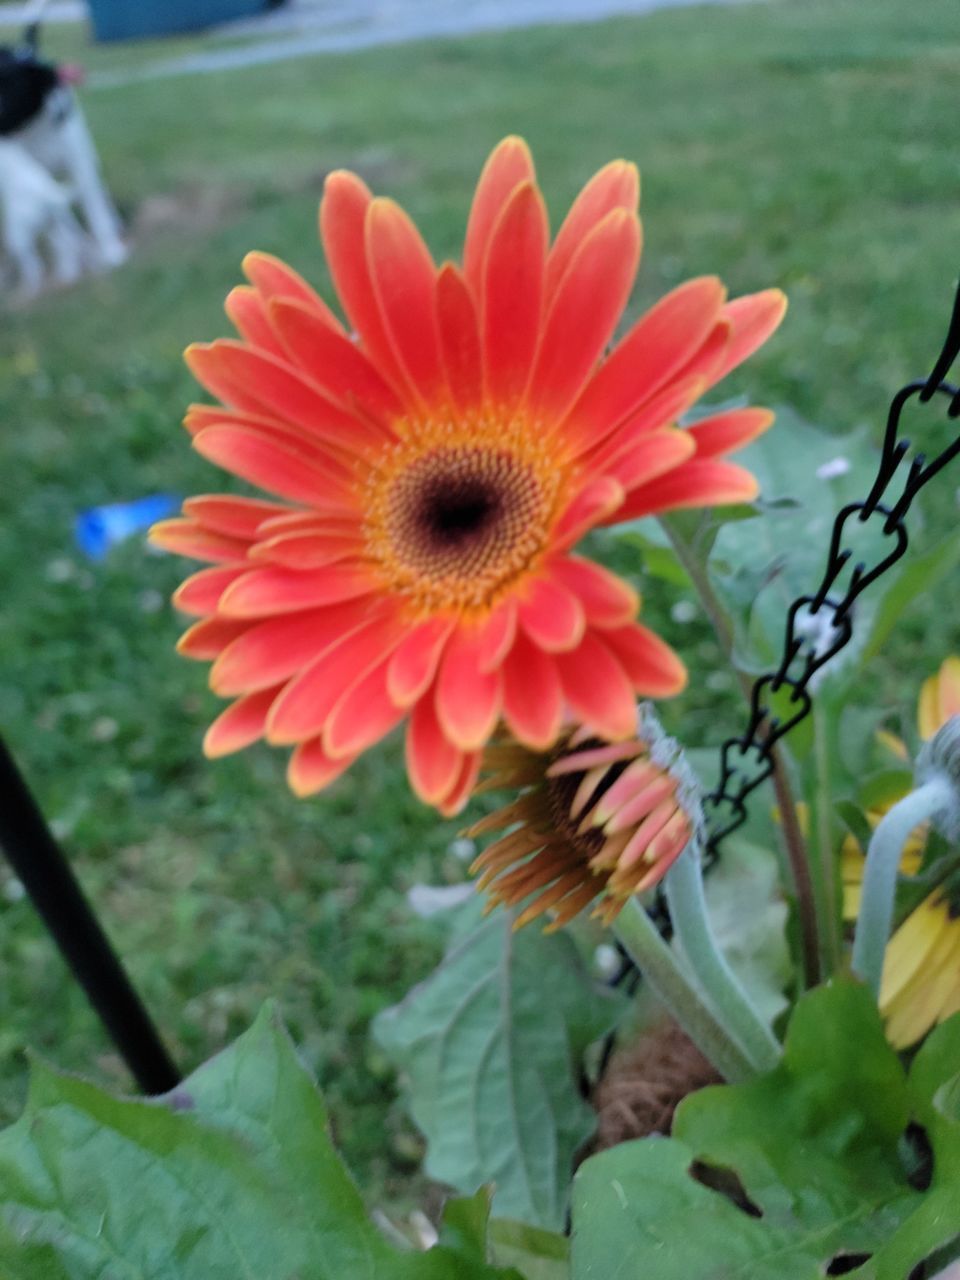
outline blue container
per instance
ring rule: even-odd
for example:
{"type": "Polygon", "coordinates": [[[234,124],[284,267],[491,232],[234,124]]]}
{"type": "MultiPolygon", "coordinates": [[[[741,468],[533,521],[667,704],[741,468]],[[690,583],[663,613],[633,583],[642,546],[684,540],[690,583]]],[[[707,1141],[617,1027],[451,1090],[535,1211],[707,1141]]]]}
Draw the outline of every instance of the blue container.
{"type": "Polygon", "coordinates": [[[171,34],[197,30],[235,19],[253,16],[275,6],[278,0],[89,0],[95,38],[100,42],[171,34]]]}
{"type": "Polygon", "coordinates": [[[86,556],[93,560],[102,560],[114,546],[133,535],[149,528],[153,523],[173,514],[180,505],[180,499],[174,495],[156,494],[128,502],[111,504],[88,509],[77,516],[74,531],[77,544],[86,556]]]}

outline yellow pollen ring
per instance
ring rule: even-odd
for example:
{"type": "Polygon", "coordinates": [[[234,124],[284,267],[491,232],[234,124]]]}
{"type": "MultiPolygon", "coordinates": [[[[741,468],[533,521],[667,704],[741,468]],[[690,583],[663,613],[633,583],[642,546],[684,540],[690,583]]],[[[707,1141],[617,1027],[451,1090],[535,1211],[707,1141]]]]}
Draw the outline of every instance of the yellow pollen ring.
{"type": "Polygon", "coordinates": [[[441,418],[425,421],[405,420],[394,426],[400,442],[374,460],[362,482],[366,551],[385,589],[406,596],[416,612],[487,610],[526,573],[534,570],[549,545],[549,537],[567,486],[569,468],[545,442],[541,427],[521,416],[505,420],[491,414],[469,418],[441,418]]]}

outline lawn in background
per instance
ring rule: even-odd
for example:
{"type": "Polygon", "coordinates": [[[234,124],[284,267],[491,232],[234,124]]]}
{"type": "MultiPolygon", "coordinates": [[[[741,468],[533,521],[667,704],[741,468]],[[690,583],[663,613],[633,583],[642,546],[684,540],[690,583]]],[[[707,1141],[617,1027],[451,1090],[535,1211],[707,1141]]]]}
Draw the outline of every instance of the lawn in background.
{"type": "MultiPolygon", "coordinates": [[[[366,756],[329,794],[301,803],[284,789],[282,754],[261,748],[213,765],[200,757],[201,734],[217,708],[201,669],[174,656],[179,624],[166,601],[185,566],[132,542],[94,566],[73,549],[71,523],[82,508],[159,491],[187,494],[220,487],[221,476],[190,451],[178,420],[196,391],[179,358],[186,343],[226,332],[220,305],[250,247],[274,251],[326,288],[314,219],[324,173],[346,165],[407,205],[438,255],[457,253],[472,185],[488,149],[508,131],[529,138],[555,219],[586,177],[613,155],[636,159],[642,168],[646,247],[634,312],[689,275],[719,271],[735,293],[776,284],[788,290],[792,307],[780,336],[730,383],[761,403],[785,402],[840,433],[868,421],[879,430],[891,391],[928,368],[942,334],[960,247],[960,187],[954,125],[960,52],[955,0],[787,0],[400,47],[89,91],[83,96],[111,186],[134,233],[135,255],[124,269],[26,310],[0,312],[0,584],[0,724],[185,1070],[242,1030],[271,991],[328,1094],[342,1148],[367,1185],[397,1202],[410,1194],[419,1144],[395,1101],[394,1083],[366,1036],[369,1018],[426,973],[440,949],[436,928],[412,917],[403,896],[413,882],[461,880],[456,823],[440,823],[407,794],[397,743],[366,756]]],[[[63,1066],[126,1080],[15,883],[0,869],[0,1113],[18,1112],[26,1073],[21,1046],[29,1043],[63,1066]]],[[[643,582],[652,619],[686,657],[694,678],[668,717],[696,746],[724,735],[714,710],[726,694],[705,624],[671,619],[678,597],[643,582]]],[[[959,639],[956,614],[933,601],[905,626],[875,684],[885,699],[913,703],[922,678],[959,639]]],[[[954,518],[953,477],[935,496],[927,522],[942,535],[954,518]]],[[[150,45],[97,50],[100,69],[149,61],[150,45]]]]}

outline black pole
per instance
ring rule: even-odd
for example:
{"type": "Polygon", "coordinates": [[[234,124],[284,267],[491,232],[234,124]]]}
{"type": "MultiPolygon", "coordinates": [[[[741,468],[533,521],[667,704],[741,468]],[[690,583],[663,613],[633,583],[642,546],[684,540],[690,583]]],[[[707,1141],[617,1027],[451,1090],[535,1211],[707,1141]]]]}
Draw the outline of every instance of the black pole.
{"type": "Polygon", "coordinates": [[[34,905],[141,1089],[148,1095],[165,1094],[179,1083],[180,1077],[146,1011],[82,891],[64,855],[54,839],[6,745],[0,737],[0,844],[34,905]]]}

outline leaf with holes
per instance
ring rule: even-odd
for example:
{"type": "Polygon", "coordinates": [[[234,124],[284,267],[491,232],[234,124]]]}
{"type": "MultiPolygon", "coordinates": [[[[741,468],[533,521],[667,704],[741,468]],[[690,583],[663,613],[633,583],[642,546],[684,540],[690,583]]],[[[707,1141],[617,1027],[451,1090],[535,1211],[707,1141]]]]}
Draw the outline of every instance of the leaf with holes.
{"type": "Polygon", "coordinates": [[[81,1280],[149,1277],[153,1280],[465,1280],[521,1280],[516,1272],[499,1271],[455,1245],[420,1253],[396,1251],[367,1217],[359,1192],[339,1160],[329,1137],[324,1103],[269,1006],[247,1034],[196,1072],[168,1098],[148,1101],[117,1097],[89,1083],[36,1063],[24,1117],[0,1135],[0,1272],[6,1280],[81,1280]]]}
{"type": "Polygon", "coordinates": [[[468,932],[458,933],[439,968],[399,1004],[376,1018],[374,1036],[407,1078],[411,1113],[429,1143],[425,1169],[431,1176],[469,1195],[485,1182],[495,1185],[495,1213],[549,1229],[562,1227],[575,1151],[591,1134],[596,1117],[577,1089],[583,1052],[613,1024],[622,1002],[590,980],[569,935],[547,935],[531,927],[514,933],[510,915],[502,910],[481,921],[478,904],[472,904],[460,923],[468,932]]]}
{"type": "Polygon", "coordinates": [[[742,1085],[710,1087],[688,1097],[678,1109],[671,1139],[632,1142],[586,1161],[576,1177],[573,1199],[572,1280],[621,1275],[627,1257],[631,1275],[654,1275],[660,1280],[820,1280],[824,1275],[848,1273],[873,1280],[907,1280],[914,1268],[953,1240],[960,1227],[960,1133],[952,1084],[960,1064],[960,1016],[936,1033],[921,1052],[908,1079],[883,1035],[880,1019],[866,989],[846,981],[810,993],[796,1005],[782,1062],[773,1072],[742,1085]],[[908,1159],[905,1137],[911,1119],[928,1137],[933,1153],[933,1180],[908,1159]]]}

